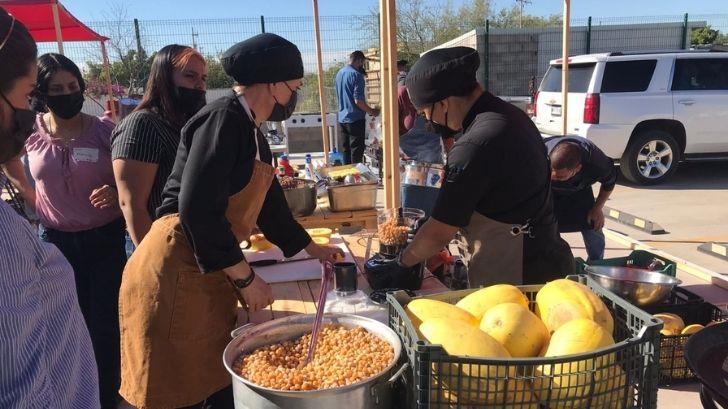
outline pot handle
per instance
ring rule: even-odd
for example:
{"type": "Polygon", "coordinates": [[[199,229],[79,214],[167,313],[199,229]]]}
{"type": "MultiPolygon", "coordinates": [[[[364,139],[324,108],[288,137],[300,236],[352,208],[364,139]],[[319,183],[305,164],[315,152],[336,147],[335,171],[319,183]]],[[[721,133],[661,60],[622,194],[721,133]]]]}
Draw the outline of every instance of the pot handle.
{"type": "Polygon", "coordinates": [[[231,331],[231,338],[235,338],[241,334],[242,333],[246,331],[251,327],[255,325],[256,324],[251,323],[247,323],[231,331]]]}
{"type": "Polygon", "coordinates": [[[407,362],[400,366],[400,368],[388,379],[386,383],[390,386],[392,386],[397,379],[401,377],[404,373],[405,370],[409,368],[409,363],[407,362]]]}

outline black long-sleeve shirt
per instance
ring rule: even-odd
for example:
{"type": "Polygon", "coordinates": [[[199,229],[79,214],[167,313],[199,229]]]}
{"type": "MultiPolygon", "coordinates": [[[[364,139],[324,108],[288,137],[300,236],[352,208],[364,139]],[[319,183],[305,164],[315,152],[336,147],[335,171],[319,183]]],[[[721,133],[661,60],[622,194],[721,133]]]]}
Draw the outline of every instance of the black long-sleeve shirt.
{"type": "MultiPolygon", "coordinates": [[[[272,156],[268,143],[252,122],[237,97],[232,94],[221,98],[207,105],[188,122],[183,129],[175,163],[164,190],[162,205],[156,210],[159,216],[178,212],[184,232],[193,249],[198,263],[203,272],[217,271],[236,264],[244,259],[240,246],[225,215],[229,197],[242,190],[251,178],[257,150],[252,135],[257,135],[261,161],[271,164],[272,156]]],[[[311,240],[307,233],[295,220],[289,209],[282,189],[275,177],[267,192],[263,206],[257,221],[258,226],[269,240],[281,248],[287,257],[294,255],[308,245],[311,240]]]]}
{"type": "Polygon", "coordinates": [[[594,183],[600,182],[601,188],[608,192],[614,189],[617,179],[617,172],[612,159],[607,156],[591,141],[582,137],[561,137],[557,136],[544,139],[549,155],[557,145],[563,143],[572,143],[579,147],[581,154],[581,160],[582,170],[571,178],[565,181],[554,181],[552,184],[553,191],[558,194],[564,195],[568,195],[584,189],[590,189],[594,183]]]}

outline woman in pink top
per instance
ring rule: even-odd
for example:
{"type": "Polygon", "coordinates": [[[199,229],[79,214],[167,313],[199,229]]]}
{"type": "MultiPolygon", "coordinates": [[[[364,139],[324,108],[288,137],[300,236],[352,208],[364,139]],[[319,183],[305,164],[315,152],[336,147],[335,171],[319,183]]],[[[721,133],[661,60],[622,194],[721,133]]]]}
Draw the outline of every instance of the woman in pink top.
{"type": "Polygon", "coordinates": [[[102,407],[117,407],[120,375],[119,355],[118,297],[122,272],[126,261],[125,244],[125,224],[119,207],[111,161],[110,138],[114,125],[111,121],[80,113],[84,100],[85,85],[79,69],[70,59],[58,54],[45,54],[38,59],[37,99],[47,107],[49,112],[37,116],[34,131],[25,143],[25,147],[35,188],[28,183],[20,163],[15,161],[7,167],[9,177],[19,189],[27,202],[32,204],[39,219],[41,239],[56,245],[73,267],[79,303],[90,333],[98,365],[101,402],[102,407]]]}

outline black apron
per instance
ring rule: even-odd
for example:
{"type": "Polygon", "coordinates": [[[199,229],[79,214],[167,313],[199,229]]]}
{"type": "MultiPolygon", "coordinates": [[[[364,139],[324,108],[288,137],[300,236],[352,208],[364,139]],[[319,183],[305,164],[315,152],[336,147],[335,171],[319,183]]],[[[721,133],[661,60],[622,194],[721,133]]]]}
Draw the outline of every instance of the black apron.
{"type": "Polygon", "coordinates": [[[595,204],[595,200],[591,186],[572,192],[560,191],[554,188],[554,210],[558,224],[558,231],[562,233],[575,232],[592,229],[593,228],[587,219],[588,214],[595,204]]]}
{"type": "MultiPolygon", "coordinates": [[[[482,286],[503,283],[516,285],[527,284],[541,284],[574,273],[574,259],[569,245],[560,237],[555,219],[548,209],[548,204],[552,199],[551,180],[547,177],[547,195],[539,210],[532,216],[519,225],[503,223],[474,212],[468,225],[461,230],[459,248],[468,267],[469,285],[475,288],[482,286]]],[[[547,166],[550,174],[550,161],[547,166]]]]}

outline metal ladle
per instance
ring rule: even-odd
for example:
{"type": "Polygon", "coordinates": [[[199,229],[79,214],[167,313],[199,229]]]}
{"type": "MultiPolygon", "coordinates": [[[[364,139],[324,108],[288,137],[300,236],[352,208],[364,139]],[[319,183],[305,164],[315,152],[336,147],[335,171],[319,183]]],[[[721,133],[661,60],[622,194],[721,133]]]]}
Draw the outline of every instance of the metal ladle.
{"type": "Polygon", "coordinates": [[[317,308],[316,315],[313,325],[311,340],[307,356],[305,360],[301,366],[304,367],[307,365],[313,360],[318,336],[320,332],[323,318],[324,310],[328,289],[328,285],[331,280],[333,269],[333,262],[327,261],[322,264],[322,276],[317,308]]]}

